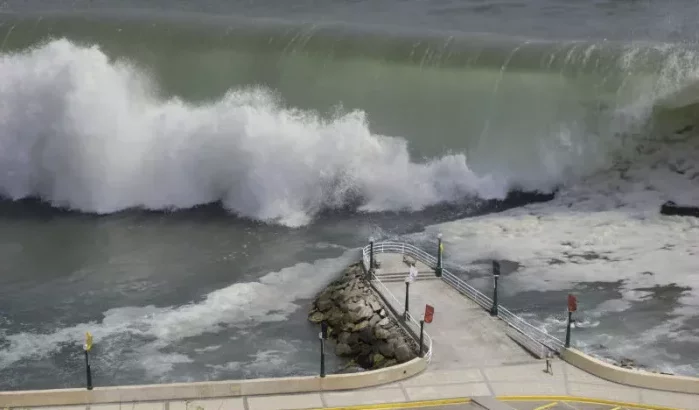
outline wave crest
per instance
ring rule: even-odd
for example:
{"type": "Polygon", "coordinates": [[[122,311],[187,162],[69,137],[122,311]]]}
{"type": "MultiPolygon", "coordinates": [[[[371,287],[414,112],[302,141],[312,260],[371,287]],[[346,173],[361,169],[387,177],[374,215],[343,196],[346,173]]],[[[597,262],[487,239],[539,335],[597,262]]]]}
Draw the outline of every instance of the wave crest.
{"type": "Polygon", "coordinates": [[[363,111],[355,111],[324,119],[318,113],[287,108],[271,91],[259,87],[233,90],[217,101],[196,105],[177,99],[159,99],[145,72],[123,61],[112,62],[98,47],[80,47],[65,39],[53,41],[24,52],[0,56],[0,74],[4,80],[0,86],[0,194],[13,199],[37,197],[61,207],[102,214],[130,208],[160,209],[185,208],[218,201],[241,216],[293,226],[305,225],[319,211],[359,201],[361,210],[373,211],[403,209],[416,210],[439,202],[459,200],[467,196],[502,199],[508,191],[508,181],[472,173],[463,154],[450,155],[424,163],[412,162],[404,139],[372,134],[363,111]]]}

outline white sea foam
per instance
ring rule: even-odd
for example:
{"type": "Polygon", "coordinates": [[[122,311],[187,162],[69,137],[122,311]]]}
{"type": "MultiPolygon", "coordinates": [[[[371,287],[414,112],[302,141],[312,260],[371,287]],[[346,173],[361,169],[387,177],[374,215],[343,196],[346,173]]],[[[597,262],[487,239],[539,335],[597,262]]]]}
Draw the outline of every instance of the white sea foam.
{"type": "MultiPolygon", "coordinates": [[[[661,204],[668,200],[683,204],[699,205],[699,140],[689,139],[681,142],[648,145],[644,153],[634,161],[599,173],[563,188],[554,200],[548,203],[534,204],[504,212],[435,225],[414,237],[424,240],[443,233],[446,259],[467,269],[474,261],[495,257],[516,261],[522,268],[507,277],[507,287],[521,291],[543,291],[568,290],[580,283],[621,281],[619,288],[621,299],[609,300],[580,313],[586,331],[580,333],[582,343],[590,345],[602,344],[611,354],[644,357],[659,366],[673,356],[663,351],[665,343],[698,340],[697,330],[683,324],[687,318],[699,316],[699,273],[697,262],[699,247],[699,220],[693,217],[665,216],[659,213],[661,204]],[[635,303],[642,303],[654,294],[646,288],[663,287],[673,285],[688,288],[678,295],[677,304],[667,301],[663,312],[648,312],[648,319],[657,318],[661,325],[639,323],[634,326],[640,333],[608,338],[593,329],[610,313],[624,313],[635,303]],[[678,315],[673,319],[667,319],[667,315],[678,315]]],[[[557,320],[544,327],[561,332],[564,320],[557,320]]]]}
{"type": "Polygon", "coordinates": [[[219,200],[230,210],[242,216],[294,226],[305,224],[322,208],[342,207],[360,198],[363,210],[419,209],[435,203],[476,195],[487,198],[501,198],[506,194],[509,182],[471,173],[464,155],[450,155],[423,164],[410,161],[406,140],[371,134],[364,113],[355,111],[324,119],[312,112],[284,108],[271,92],[260,88],[232,90],[218,101],[196,106],[177,99],[159,100],[149,78],[139,69],[123,61],[113,62],[96,47],[82,47],[59,39],[20,54],[0,55],[0,191],[0,195],[16,199],[34,195],[56,205],[88,212],[105,213],[136,207],[151,209],[186,208],[219,200]]]}
{"type": "MultiPolygon", "coordinates": [[[[313,263],[302,263],[265,275],[258,282],[238,283],[205,295],[203,299],[184,306],[162,307],[151,306],[118,308],[107,311],[100,322],[84,323],[58,329],[50,333],[36,333],[26,332],[2,335],[8,344],[0,352],[0,369],[22,360],[46,357],[68,344],[79,344],[86,331],[92,332],[96,344],[103,348],[100,356],[116,365],[125,360],[135,367],[141,367],[153,377],[169,371],[174,364],[189,363],[191,359],[181,354],[165,352],[161,349],[187,338],[217,331],[228,326],[242,326],[264,322],[286,320],[288,315],[300,307],[294,301],[310,298],[342,270],[357,258],[356,251],[348,251],[340,258],[319,260],[313,263]],[[131,353],[129,357],[108,357],[112,354],[120,354],[125,346],[112,353],[109,347],[117,336],[124,337],[129,335],[149,340],[148,344],[131,353]]],[[[264,370],[264,357],[260,356],[255,360],[260,371],[264,370]]]]}

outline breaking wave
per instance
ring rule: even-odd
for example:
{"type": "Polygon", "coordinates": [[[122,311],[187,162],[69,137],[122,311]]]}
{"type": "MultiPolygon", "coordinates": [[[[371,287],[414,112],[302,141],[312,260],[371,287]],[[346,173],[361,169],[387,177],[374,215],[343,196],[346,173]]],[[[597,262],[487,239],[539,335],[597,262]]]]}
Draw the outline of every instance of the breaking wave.
{"type": "MultiPolygon", "coordinates": [[[[135,207],[152,210],[181,209],[217,201],[239,216],[291,226],[306,225],[319,211],[351,207],[362,211],[417,210],[440,202],[503,198],[513,189],[547,191],[633,156],[638,143],[693,129],[698,96],[695,75],[698,59],[693,51],[668,45],[542,44],[524,40],[510,47],[445,39],[439,49],[429,48],[434,39],[406,50],[406,40],[387,40],[379,46],[351,54],[352,38],[332,42],[313,32],[295,36],[284,50],[262,49],[259,41],[242,50],[198,50],[194,55],[219,58],[214,65],[231,76],[214,88],[202,67],[194,67],[177,79],[190,85],[201,81],[216,91],[200,98],[189,96],[183,87],[168,89],[162,58],[147,65],[140,56],[116,56],[103,47],[61,37],[0,54],[0,195],[13,199],[36,197],[57,206],[101,215],[135,207]],[[330,45],[342,51],[340,57],[321,48],[330,45]],[[416,48],[424,47],[424,56],[416,62],[416,48]],[[256,81],[249,72],[264,72],[256,81]]],[[[5,43],[11,36],[12,26],[5,34],[5,43]]]]}

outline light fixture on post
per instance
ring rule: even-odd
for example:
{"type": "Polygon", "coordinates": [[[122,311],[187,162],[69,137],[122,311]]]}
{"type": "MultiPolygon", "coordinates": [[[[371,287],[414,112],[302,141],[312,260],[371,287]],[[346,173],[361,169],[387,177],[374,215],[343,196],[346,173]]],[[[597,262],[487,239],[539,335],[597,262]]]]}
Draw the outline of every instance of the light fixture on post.
{"type": "Polygon", "coordinates": [[[438,237],[438,246],[437,261],[437,265],[435,268],[435,273],[436,277],[441,277],[442,275],[442,258],[443,248],[442,239],[442,235],[440,232],[437,237],[438,237]]]}

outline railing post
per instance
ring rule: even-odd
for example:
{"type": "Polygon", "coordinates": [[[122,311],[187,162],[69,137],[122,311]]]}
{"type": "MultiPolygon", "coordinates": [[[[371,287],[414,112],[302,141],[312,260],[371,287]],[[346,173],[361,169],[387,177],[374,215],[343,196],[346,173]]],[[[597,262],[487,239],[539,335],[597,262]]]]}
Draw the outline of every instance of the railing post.
{"type": "Polygon", "coordinates": [[[92,378],[91,367],[89,359],[89,352],[92,346],[92,337],[91,333],[87,332],[86,335],[86,341],[83,347],[85,360],[86,370],[86,386],[87,390],[93,390],[92,378]]]}
{"type": "Polygon", "coordinates": [[[374,269],[374,238],[370,236],[370,248],[369,263],[369,267],[367,271],[367,279],[371,280],[371,275],[374,269]]]}
{"type": "Polygon", "coordinates": [[[442,239],[442,235],[440,232],[438,235],[438,244],[437,261],[437,265],[435,269],[436,278],[437,277],[441,277],[442,275],[442,256],[443,248],[442,239]]]}
{"type": "Polygon", "coordinates": [[[323,378],[325,377],[325,355],[324,342],[327,338],[327,324],[324,320],[321,324],[321,331],[319,335],[320,342],[321,346],[320,371],[320,377],[323,378]]]}
{"type": "Polygon", "coordinates": [[[568,296],[568,318],[566,331],[565,348],[569,348],[571,340],[572,313],[577,310],[577,299],[574,295],[570,294],[568,296]]]}
{"type": "Polygon", "coordinates": [[[405,296],[404,319],[407,321],[409,318],[409,291],[410,283],[409,279],[406,278],[405,284],[406,284],[405,292],[405,296]]]}
{"type": "Polygon", "coordinates": [[[500,263],[494,260],[492,263],[492,271],[494,279],[494,287],[493,302],[490,313],[493,317],[498,315],[498,281],[500,274],[500,263]]]}
{"type": "Polygon", "coordinates": [[[424,323],[425,323],[424,319],[420,321],[420,342],[419,353],[419,357],[423,357],[423,353],[424,335],[424,323]]]}
{"type": "Polygon", "coordinates": [[[570,347],[571,332],[572,312],[568,310],[568,316],[566,332],[565,345],[566,349],[570,347]]]}

